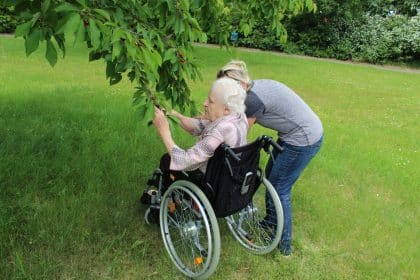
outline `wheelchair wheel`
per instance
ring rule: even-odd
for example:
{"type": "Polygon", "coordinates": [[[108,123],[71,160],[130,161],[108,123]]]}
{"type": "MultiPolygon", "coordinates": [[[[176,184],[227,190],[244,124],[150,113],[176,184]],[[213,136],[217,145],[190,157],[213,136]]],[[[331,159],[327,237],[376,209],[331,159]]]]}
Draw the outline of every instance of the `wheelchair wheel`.
{"type": "Polygon", "coordinates": [[[178,269],[187,276],[194,279],[204,279],[209,277],[215,270],[219,261],[220,251],[220,235],[217,220],[212,207],[205,195],[197,186],[192,183],[187,181],[180,180],[173,183],[164,194],[162,198],[160,212],[160,225],[162,237],[166,248],[172,260],[178,269]]]}
{"type": "Polygon", "coordinates": [[[251,200],[253,201],[240,211],[225,218],[226,222],[234,237],[246,248],[257,254],[265,254],[271,252],[278,244],[280,240],[283,228],[283,213],[281,203],[275,189],[267,179],[264,176],[261,184],[251,200]],[[266,200],[267,198],[271,199],[273,203],[273,213],[268,213],[266,209],[266,200]]]}

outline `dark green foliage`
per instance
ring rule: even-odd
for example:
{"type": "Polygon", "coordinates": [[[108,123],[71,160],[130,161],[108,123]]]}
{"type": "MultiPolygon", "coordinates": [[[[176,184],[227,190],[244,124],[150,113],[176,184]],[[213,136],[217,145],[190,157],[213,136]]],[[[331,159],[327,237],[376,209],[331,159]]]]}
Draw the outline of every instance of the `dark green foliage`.
{"type": "MultiPolygon", "coordinates": [[[[277,38],[275,31],[270,28],[270,20],[266,18],[259,18],[255,21],[254,30],[247,37],[243,31],[240,35],[237,45],[268,50],[278,50],[290,53],[347,60],[365,61],[372,63],[383,63],[393,61],[415,62],[419,60],[420,32],[420,20],[416,8],[420,8],[416,1],[378,1],[374,0],[364,1],[321,0],[317,2],[318,10],[314,13],[306,13],[285,19],[284,26],[288,32],[287,36],[288,42],[280,42],[277,38]]],[[[231,21],[233,26],[238,26],[238,19],[232,17],[231,21]]]]}
{"type": "Polygon", "coordinates": [[[15,14],[13,8],[4,8],[0,6],[0,33],[13,33],[17,25],[21,23],[21,22],[15,14]]]}
{"type": "Polygon", "coordinates": [[[285,14],[295,15],[304,10],[313,10],[313,0],[296,0],[289,3],[282,1],[220,1],[186,0],[178,1],[156,0],[67,0],[33,0],[29,1],[17,0],[4,0],[0,2],[0,7],[7,7],[13,10],[23,22],[16,29],[15,36],[24,38],[27,57],[41,45],[46,44],[45,56],[52,67],[57,63],[58,52],[65,55],[66,43],[83,44],[90,50],[89,60],[103,59],[106,64],[106,76],[111,85],[118,84],[126,74],[130,81],[136,84],[136,94],[142,93],[146,98],[136,105],[142,108],[140,112],[149,122],[153,115],[153,105],[162,106],[169,110],[176,105],[181,111],[194,106],[190,96],[189,82],[200,78],[197,60],[192,54],[194,42],[207,42],[207,31],[217,43],[227,45],[230,28],[229,18],[231,11],[230,7],[248,7],[240,13],[239,27],[246,34],[252,30],[257,18],[264,16],[270,21],[271,30],[275,30],[276,38],[283,38],[286,32],[281,22],[285,14]],[[244,21],[252,16],[256,15],[252,20],[244,21]]]}

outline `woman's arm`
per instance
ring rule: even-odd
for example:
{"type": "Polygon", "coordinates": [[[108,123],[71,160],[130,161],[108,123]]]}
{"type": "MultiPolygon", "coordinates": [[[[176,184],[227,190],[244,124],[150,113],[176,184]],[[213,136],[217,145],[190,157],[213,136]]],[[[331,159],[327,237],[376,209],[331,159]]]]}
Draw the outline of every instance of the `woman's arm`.
{"type": "Polygon", "coordinates": [[[171,114],[180,120],[180,124],[182,128],[191,134],[197,134],[197,129],[199,126],[199,120],[195,118],[192,118],[185,116],[178,112],[174,110],[172,110],[171,114]]]}
{"type": "Polygon", "coordinates": [[[248,129],[250,129],[254,123],[255,123],[256,119],[255,117],[249,117],[247,118],[248,124],[248,129]]]}
{"type": "Polygon", "coordinates": [[[170,168],[172,170],[180,170],[189,171],[194,170],[202,166],[204,162],[207,162],[214,153],[214,152],[221,143],[223,143],[223,136],[215,134],[211,134],[213,135],[208,135],[200,140],[194,145],[186,150],[182,149],[175,145],[172,151],[172,155],[171,159],[170,168]]]}
{"type": "Polygon", "coordinates": [[[153,123],[158,131],[169,154],[170,156],[171,154],[175,144],[171,134],[168,121],[165,115],[161,110],[156,107],[155,108],[155,116],[153,122],[153,123]]]}

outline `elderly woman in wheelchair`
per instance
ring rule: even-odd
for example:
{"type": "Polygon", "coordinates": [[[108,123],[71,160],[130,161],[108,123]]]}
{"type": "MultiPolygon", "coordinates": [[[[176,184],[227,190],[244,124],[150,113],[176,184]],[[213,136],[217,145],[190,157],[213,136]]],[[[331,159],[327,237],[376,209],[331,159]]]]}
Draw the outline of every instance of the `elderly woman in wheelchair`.
{"type": "Polygon", "coordinates": [[[181,127],[193,135],[198,136],[198,141],[194,146],[186,150],[179,148],[173,140],[165,114],[159,109],[155,107],[155,117],[153,122],[168,152],[161,158],[160,165],[149,181],[141,199],[142,203],[150,205],[145,214],[146,223],[159,223],[163,240],[170,257],[178,269],[187,276],[196,279],[208,278],[216,269],[220,254],[220,236],[217,218],[225,218],[228,226],[234,237],[245,247],[258,254],[268,253],[274,249],[280,240],[283,224],[283,216],[280,201],[274,189],[259,169],[259,161],[261,148],[270,154],[272,146],[280,148],[270,137],[264,136],[250,144],[246,144],[248,124],[244,112],[245,92],[236,81],[222,77],[214,82],[204,103],[205,112],[201,119],[190,118],[175,112],[171,113],[180,120],[181,127]]]}

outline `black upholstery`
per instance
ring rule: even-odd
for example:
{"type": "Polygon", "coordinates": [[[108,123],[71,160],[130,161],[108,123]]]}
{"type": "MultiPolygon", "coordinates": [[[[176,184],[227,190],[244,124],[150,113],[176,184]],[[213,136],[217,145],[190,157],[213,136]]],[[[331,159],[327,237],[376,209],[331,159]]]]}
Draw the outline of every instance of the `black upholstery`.
{"type": "Polygon", "coordinates": [[[227,151],[229,147],[223,144],[216,150],[214,155],[209,161],[202,188],[212,205],[217,217],[224,217],[239,211],[251,202],[252,198],[260,183],[260,178],[257,178],[257,172],[259,168],[260,151],[262,147],[262,141],[259,139],[244,146],[230,149],[241,159],[238,161],[227,151]],[[246,193],[241,193],[242,186],[245,176],[248,172],[252,172],[249,188],[246,193]]]}

